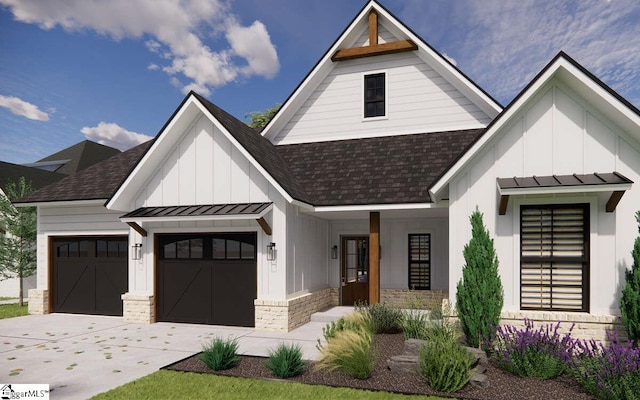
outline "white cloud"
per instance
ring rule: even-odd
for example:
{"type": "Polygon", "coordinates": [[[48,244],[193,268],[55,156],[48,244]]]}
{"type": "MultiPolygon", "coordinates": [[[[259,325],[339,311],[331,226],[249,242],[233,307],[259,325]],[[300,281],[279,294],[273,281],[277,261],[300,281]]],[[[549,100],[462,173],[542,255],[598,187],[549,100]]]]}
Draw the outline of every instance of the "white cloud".
{"type": "MultiPolygon", "coordinates": [[[[25,101],[19,98],[10,96],[4,96],[0,95],[0,107],[8,108],[12,114],[25,117],[32,120],[45,121],[49,121],[49,115],[45,112],[42,111],[35,105],[25,101]]],[[[53,108],[52,114],[55,110],[53,108]]]]}
{"type": "Polygon", "coordinates": [[[160,68],[160,66],[158,64],[152,63],[147,66],[148,71],[149,70],[153,70],[151,71],[159,70],[160,68]]]}
{"type": "Polygon", "coordinates": [[[87,139],[97,142],[101,144],[116,148],[123,151],[152,139],[150,136],[130,131],[127,130],[114,123],[99,122],[98,126],[92,127],[83,127],[81,131],[87,139]]]}
{"type": "Polygon", "coordinates": [[[640,88],[638,84],[638,71],[640,67],[640,33],[638,18],[640,14],[640,3],[633,0],[613,1],[500,0],[432,2],[427,8],[420,0],[411,0],[404,6],[402,14],[409,25],[419,27],[418,31],[424,38],[450,57],[455,57],[459,67],[476,82],[501,101],[508,102],[560,51],[564,51],[610,86],[632,101],[640,99],[640,88]],[[428,12],[427,18],[422,11],[428,12]]]}
{"type": "Polygon", "coordinates": [[[206,95],[212,88],[224,85],[241,77],[260,76],[271,78],[279,71],[279,64],[276,50],[264,25],[257,20],[247,27],[241,26],[225,0],[112,0],[108,1],[96,0],[0,0],[0,4],[10,7],[15,19],[22,22],[36,24],[43,29],[51,29],[59,25],[67,31],[91,30],[118,40],[124,38],[147,38],[145,45],[147,49],[169,64],[161,66],[164,72],[183,83],[183,92],[188,87],[200,87],[206,95]],[[202,41],[206,38],[226,37],[229,47],[214,50],[202,41]]]}

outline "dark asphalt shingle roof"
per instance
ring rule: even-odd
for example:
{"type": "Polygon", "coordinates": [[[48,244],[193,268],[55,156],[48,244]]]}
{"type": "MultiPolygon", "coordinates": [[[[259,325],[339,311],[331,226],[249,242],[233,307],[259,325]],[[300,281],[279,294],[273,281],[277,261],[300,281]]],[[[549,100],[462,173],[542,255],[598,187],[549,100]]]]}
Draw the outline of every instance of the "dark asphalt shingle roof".
{"type": "Polygon", "coordinates": [[[70,160],[54,172],[66,175],[70,175],[82,170],[96,163],[107,159],[121,152],[117,149],[88,140],[85,140],[76,144],[51,155],[40,160],[37,162],[43,162],[63,160],[70,160]]]}
{"type": "MultiPolygon", "coordinates": [[[[480,129],[382,137],[276,146],[256,131],[199,95],[192,92],[193,96],[212,114],[247,151],[281,186],[294,199],[318,206],[407,203],[420,203],[431,202],[428,190],[485,130],[480,129]]],[[[20,202],[38,202],[107,199],[112,196],[149,148],[151,141],[119,154],[48,186],[20,200],[20,202]]]]}
{"type": "Polygon", "coordinates": [[[65,175],[26,166],[0,161],[0,187],[4,192],[9,182],[17,183],[20,177],[25,177],[26,182],[30,183],[31,187],[35,190],[39,189],[51,183],[59,180],[65,177],[65,175]]]}
{"type": "Polygon", "coordinates": [[[81,171],[66,177],[59,181],[49,185],[21,199],[16,203],[64,201],[106,199],[110,197],[128,175],[133,167],[142,156],[153,141],[149,141],[91,166],[81,171]]]}
{"type": "Polygon", "coordinates": [[[335,141],[277,146],[277,149],[311,199],[311,203],[316,206],[406,203],[420,203],[431,202],[428,190],[482,133],[483,129],[467,130],[335,141]]]}

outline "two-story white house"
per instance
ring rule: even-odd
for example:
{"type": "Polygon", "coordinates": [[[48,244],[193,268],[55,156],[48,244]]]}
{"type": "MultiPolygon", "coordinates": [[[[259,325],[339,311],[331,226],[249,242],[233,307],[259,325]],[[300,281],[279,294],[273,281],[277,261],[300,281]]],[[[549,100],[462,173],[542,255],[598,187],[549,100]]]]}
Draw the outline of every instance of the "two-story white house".
{"type": "Polygon", "coordinates": [[[122,315],[125,321],[151,322],[162,321],[249,326],[265,330],[291,330],[308,321],[311,313],[332,305],[350,305],[357,301],[401,303],[408,293],[441,295],[453,301],[464,263],[462,249],[470,238],[469,215],[478,207],[495,242],[505,294],[503,316],[508,322],[528,316],[539,321],[578,321],[581,336],[604,337],[604,330],[619,327],[619,297],[637,228],[634,216],[640,205],[640,111],[564,53],[559,53],[505,109],[375,0],[365,6],[285,102],[263,131],[257,132],[196,93],[189,93],[154,139],[38,191],[21,202],[38,207],[38,288],[30,292],[30,311],[122,315]]]}

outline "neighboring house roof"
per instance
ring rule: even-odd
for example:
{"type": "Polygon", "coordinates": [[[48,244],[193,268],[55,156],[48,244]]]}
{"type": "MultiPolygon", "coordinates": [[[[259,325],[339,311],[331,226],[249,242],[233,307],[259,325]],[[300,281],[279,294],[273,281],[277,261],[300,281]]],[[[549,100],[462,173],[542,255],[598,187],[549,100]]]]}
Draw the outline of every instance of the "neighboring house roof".
{"type": "Polygon", "coordinates": [[[591,73],[561,50],[487,127],[484,134],[468,150],[431,188],[431,193],[434,198],[439,198],[439,194],[444,192],[451,179],[465,167],[475,155],[480,153],[491,141],[503,127],[508,125],[509,123],[526,104],[555,79],[560,81],[592,104],[599,112],[624,129],[634,135],[635,140],[640,144],[640,110],[591,73]]]}
{"type": "Polygon", "coordinates": [[[133,148],[91,166],[75,174],[68,176],[33,193],[21,199],[15,203],[29,203],[84,200],[107,199],[130,172],[132,167],[148,148],[151,142],[147,142],[133,148]]]}
{"type": "Polygon", "coordinates": [[[53,167],[55,172],[66,175],[70,175],[82,170],[96,163],[107,159],[121,152],[117,149],[88,140],[85,140],[74,145],[62,150],[42,159],[37,162],[25,165],[31,167],[51,170],[47,167],[53,167]],[[62,166],[56,166],[59,162],[62,166]]]}
{"type": "Polygon", "coordinates": [[[300,183],[305,189],[312,205],[319,206],[381,204],[408,203],[430,203],[429,189],[436,181],[482,133],[483,129],[468,130],[336,141],[286,145],[275,147],[300,183]]]}
{"type": "Polygon", "coordinates": [[[25,179],[31,186],[35,190],[39,189],[51,183],[64,178],[64,175],[52,172],[10,163],[0,161],[0,189],[6,192],[6,187],[9,182],[17,182],[21,177],[25,177],[25,179]]]}

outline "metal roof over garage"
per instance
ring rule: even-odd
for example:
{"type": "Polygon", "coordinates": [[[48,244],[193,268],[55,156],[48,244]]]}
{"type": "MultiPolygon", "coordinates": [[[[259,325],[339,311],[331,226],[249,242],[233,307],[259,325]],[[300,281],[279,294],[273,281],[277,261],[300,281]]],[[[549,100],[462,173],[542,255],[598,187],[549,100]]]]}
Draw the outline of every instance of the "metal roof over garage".
{"type": "Polygon", "coordinates": [[[270,210],[273,203],[269,202],[267,203],[242,203],[226,204],[204,205],[176,206],[141,207],[120,217],[123,222],[133,221],[148,220],[161,221],[159,220],[212,219],[254,219],[262,217],[270,210]]]}

